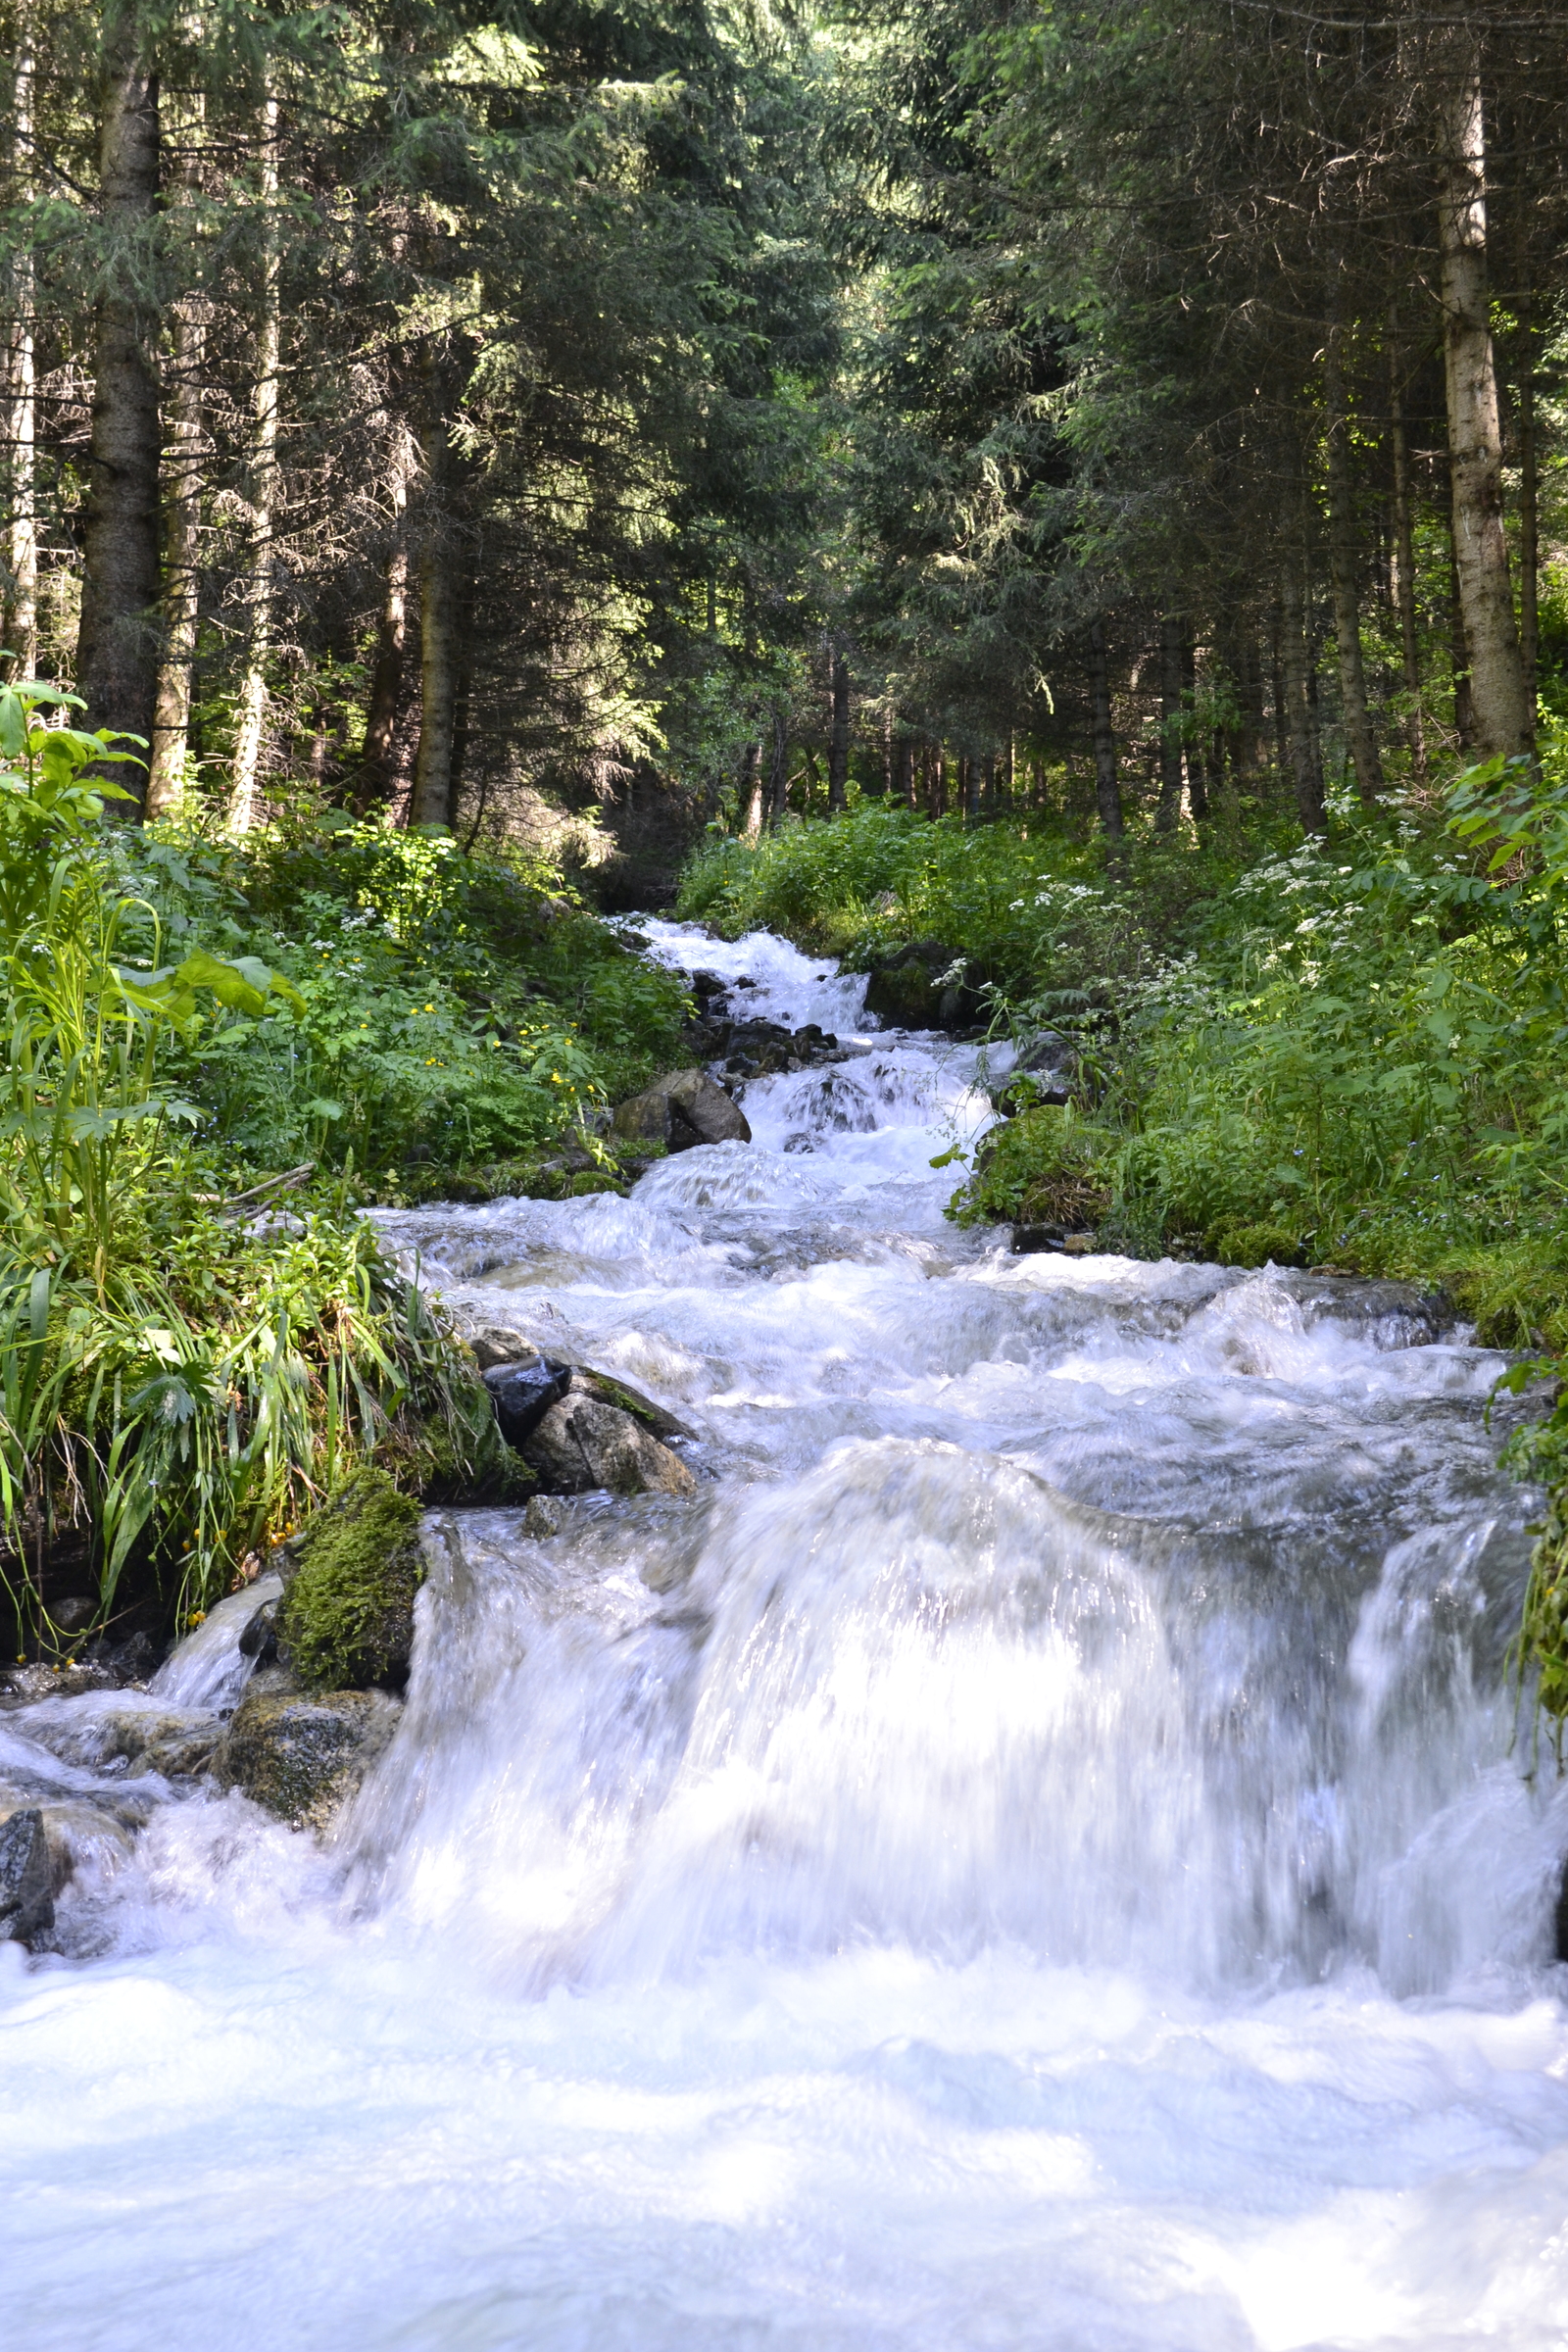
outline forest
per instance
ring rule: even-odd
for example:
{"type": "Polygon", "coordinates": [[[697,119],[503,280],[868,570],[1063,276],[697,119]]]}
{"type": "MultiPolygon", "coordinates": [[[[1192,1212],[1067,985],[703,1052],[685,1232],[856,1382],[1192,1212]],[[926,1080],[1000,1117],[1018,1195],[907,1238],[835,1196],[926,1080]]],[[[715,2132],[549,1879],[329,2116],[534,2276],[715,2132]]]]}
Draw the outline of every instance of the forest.
{"type": "MultiPolygon", "coordinates": [[[[1139,0],[883,0],[804,10],[554,0],[513,8],[13,3],[4,100],[0,861],[8,1082],[0,1478],[18,1653],[64,1659],[140,1619],[194,1618],[367,1456],[415,1494],[500,1492],[506,1473],[471,1367],[362,1219],[367,1204],[624,1188],[609,1106],[689,1054],[693,1002],[602,918],[670,906],[726,936],[767,927],[862,970],[950,983],[948,1025],[998,1042],[1068,1041],[1079,1077],[1065,1102],[1023,1081],[972,1160],[955,1143],[955,1218],[1092,1234],[1104,1250],[1401,1276],[1443,1286],[1528,1381],[1568,1351],[1564,880],[1568,873],[1568,425],[1564,295],[1568,58],[1552,12],[1139,0]]],[[[1529,1603],[1551,1711],[1568,1707],[1557,1585],[1568,1543],[1553,1511],[1529,1603]]],[[[1551,1482],[1568,1462],[1568,1414],[1515,1446],[1551,1482]]]]}

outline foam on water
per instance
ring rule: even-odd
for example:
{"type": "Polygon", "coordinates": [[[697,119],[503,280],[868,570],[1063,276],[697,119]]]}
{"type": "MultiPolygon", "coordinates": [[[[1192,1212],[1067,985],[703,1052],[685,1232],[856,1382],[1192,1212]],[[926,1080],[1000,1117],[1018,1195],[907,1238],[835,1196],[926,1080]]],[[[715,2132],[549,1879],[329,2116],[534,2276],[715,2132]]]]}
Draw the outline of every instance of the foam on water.
{"type": "MultiPolygon", "coordinates": [[[[528,1540],[514,1513],[439,1513],[401,1732],[326,1851],[230,1799],[139,1784],[151,1820],[64,1897],[64,1954],[32,1964],[0,1945],[7,2338],[34,2352],[203,2352],[214,2343],[516,2352],[1314,2352],[1559,2346],[1568,2330],[1568,2025],[1549,1949],[1568,1797],[1522,1778],[1502,1657],[1521,1592],[1529,1503],[1498,1478],[1483,1411],[1498,1362],[1461,1341],[1412,1347],[1375,1300],[1335,1304],[1302,1278],[1114,1259],[1017,1258],[941,1217],[955,1175],[928,1162],[985,1123],[971,1050],[871,1030],[857,981],[765,937],[729,945],[651,922],[652,951],[678,966],[756,976],[759,1014],[837,1031],[852,1058],[750,1087],[754,1144],[680,1154],[620,1201],[513,1202],[387,1217],[388,1235],[453,1297],[655,1393],[698,1430],[698,1500],[581,1498],[554,1539],[528,1540]]],[[[104,1696],[0,1718],[0,1779],[45,1802],[102,1800],[104,1696]]],[[[246,1596],[166,1666],[145,1708],[230,1703],[246,1596]]]]}

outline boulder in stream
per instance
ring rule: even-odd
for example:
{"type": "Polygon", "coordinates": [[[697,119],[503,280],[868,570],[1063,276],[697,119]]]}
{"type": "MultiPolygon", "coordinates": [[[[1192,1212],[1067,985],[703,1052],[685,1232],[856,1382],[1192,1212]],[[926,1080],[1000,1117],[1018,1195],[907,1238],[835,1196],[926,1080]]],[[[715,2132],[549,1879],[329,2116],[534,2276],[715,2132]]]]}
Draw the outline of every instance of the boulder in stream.
{"type": "Polygon", "coordinates": [[[15,1940],[29,1945],[53,1926],[53,1866],[41,1809],[34,1807],[16,1809],[0,1825],[0,1940],[15,1940]]]}
{"type": "Polygon", "coordinates": [[[214,1758],[217,1777],[224,1788],[237,1789],[293,1827],[324,1831],[358,1788],[370,1766],[390,1743],[402,1711],[401,1702],[380,1690],[339,1690],[316,1694],[255,1686],[241,1700],[214,1758]]]}
{"type": "Polygon", "coordinates": [[[692,1473],[675,1453],[629,1412],[588,1395],[571,1394],[547,1411],[523,1447],[524,1458],[550,1492],[574,1494],[604,1489],[623,1494],[655,1492],[687,1496],[697,1490],[692,1473]]]}
{"type": "Polygon", "coordinates": [[[612,1117],[615,1134],[628,1141],[661,1144],[669,1152],[730,1141],[751,1143],[751,1129],[742,1111],[721,1087],[700,1067],[668,1073],[645,1091],[617,1106],[612,1117]]]}

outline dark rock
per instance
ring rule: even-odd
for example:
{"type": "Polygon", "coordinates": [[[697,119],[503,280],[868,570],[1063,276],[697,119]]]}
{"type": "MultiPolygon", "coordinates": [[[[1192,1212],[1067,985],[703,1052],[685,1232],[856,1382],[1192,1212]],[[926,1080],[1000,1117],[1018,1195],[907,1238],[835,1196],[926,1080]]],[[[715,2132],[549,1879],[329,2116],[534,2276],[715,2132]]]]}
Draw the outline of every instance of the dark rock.
{"type": "Polygon", "coordinates": [[[1392,1350],[1434,1344],[1450,1334],[1459,1318],[1452,1301],[1444,1294],[1412,1283],[1320,1272],[1289,1274],[1285,1279],[1308,1328],[1324,1320],[1346,1323],[1379,1349],[1392,1350]]]}
{"type": "Polygon", "coordinates": [[[237,1789],[295,1828],[326,1829],[392,1740],[402,1711],[400,1702],[383,1691],[341,1690],[313,1696],[253,1687],[247,1691],[220,1740],[214,1760],[217,1777],[224,1788],[237,1789]]]}
{"type": "Polygon", "coordinates": [[[14,1811],[0,1826],[0,1940],[17,1940],[27,1946],[53,1927],[53,1866],[42,1814],[36,1806],[14,1811]]]}
{"type": "Polygon", "coordinates": [[[605,1489],[624,1494],[655,1492],[685,1495],[695,1492],[696,1482],[686,1465],[629,1412],[590,1396],[572,1395],[548,1410],[522,1449],[524,1457],[549,1492],[570,1494],[605,1489]]]}
{"type": "Polygon", "coordinates": [[[701,1067],[666,1074],[647,1090],[618,1106],[613,1115],[614,1132],[627,1141],[662,1143],[669,1152],[726,1141],[751,1142],[751,1130],[741,1110],[701,1067]]]}
{"type": "Polygon", "coordinates": [[[482,1374],[506,1444],[520,1451],[546,1412],[564,1397],[571,1379],[571,1367],[536,1354],[528,1358],[494,1365],[482,1374]]]}
{"type": "Polygon", "coordinates": [[[50,1604],[48,1614],[54,1625],[61,1631],[69,1635],[81,1633],[90,1625],[97,1612],[98,1604],[95,1595],[84,1593],[64,1597],[50,1604]]]}
{"type": "Polygon", "coordinates": [[[274,1663],[277,1658],[277,1620],[278,1600],[274,1599],[263,1603],[245,1625],[238,1638],[238,1647],[241,1654],[255,1660],[261,1665],[274,1663]]]}
{"type": "Polygon", "coordinates": [[[1066,1230],[1059,1226],[1045,1224],[1020,1224],[1013,1227],[1010,1247],[1013,1253],[1023,1254],[1064,1251],[1066,1245],[1066,1230]]]}

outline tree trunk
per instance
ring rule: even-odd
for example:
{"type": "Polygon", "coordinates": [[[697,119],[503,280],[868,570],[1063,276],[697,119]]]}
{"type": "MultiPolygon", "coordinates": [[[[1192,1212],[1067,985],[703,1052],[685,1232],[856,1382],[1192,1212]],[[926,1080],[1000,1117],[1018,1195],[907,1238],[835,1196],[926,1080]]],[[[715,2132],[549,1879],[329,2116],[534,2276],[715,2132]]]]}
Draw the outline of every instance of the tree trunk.
{"type": "Polygon", "coordinates": [[[1184,756],[1190,808],[1195,822],[1206,821],[1209,811],[1207,783],[1196,715],[1198,692],[1196,651],[1191,630],[1184,622],[1182,633],[1183,716],[1186,733],[1184,756]]]}
{"type": "Polygon", "coordinates": [[[1111,710],[1106,645],[1102,621],[1097,617],[1089,631],[1089,666],[1096,771],[1096,793],[1098,815],[1104,834],[1112,840],[1120,839],[1124,831],[1124,818],[1119,785],[1111,710]]]}
{"type": "MultiPolygon", "coordinates": [[[[86,723],[151,739],[156,698],[158,643],[160,417],[154,357],[157,341],[157,316],[122,281],[99,301],[96,314],[88,501],[75,683],[87,706],[86,723]]],[[[142,62],[139,22],[127,9],[106,54],[100,135],[101,219],[114,243],[144,250],[158,203],[161,171],[158,76],[142,62]]],[[[116,768],[114,777],[135,792],[136,768],[116,768]]]]}
{"type": "Polygon", "coordinates": [[[1163,833],[1174,831],[1180,819],[1183,780],[1182,740],[1182,622],[1178,615],[1166,612],[1160,620],[1160,695],[1159,786],[1154,816],[1154,830],[1163,833]]]}
{"type": "Polygon", "coordinates": [[[785,812],[788,783],[789,713],[787,705],[781,703],[774,706],[772,716],[771,741],[766,818],[769,829],[777,829],[785,812]]]}
{"type": "Polygon", "coordinates": [[[1331,576],[1340,685],[1347,740],[1354,768],[1358,793],[1363,803],[1373,803],[1383,790],[1384,778],[1368,710],[1360,633],[1356,526],[1348,435],[1349,429],[1344,376],[1344,326],[1337,318],[1330,328],[1323,362],[1327,417],[1327,464],[1331,576]]]}
{"type": "Polygon", "coordinates": [[[831,678],[832,710],[828,765],[828,814],[833,815],[843,812],[846,807],[850,737],[850,685],[847,662],[842,651],[836,650],[833,657],[831,678]]]}
{"type": "Polygon", "coordinates": [[[1528,712],[1534,728],[1537,706],[1539,644],[1539,466],[1535,390],[1535,325],[1528,305],[1521,321],[1518,399],[1520,457],[1520,649],[1528,712]]]}
{"type": "MultiPolygon", "coordinates": [[[[36,404],[34,339],[34,268],[30,250],[19,245],[9,267],[10,344],[7,392],[9,397],[7,567],[0,644],[13,658],[12,676],[24,679],[34,674],[37,661],[37,546],[35,458],[36,404]]],[[[29,200],[33,192],[32,125],[35,67],[29,19],[24,9],[19,16],[13,76],[13,194],[19,204],[29,200]]]]}
{"type": "Polygon", "coordinates": [[[914,810],[918,804],[915,776],[914,747],[912,739],[906,735],[901,735],[895,741],[893,801],[914,810]]]}
{"type": "Polygon", "coordinates": [[[1286,730],[1299,820],[1307,836],[1326,831],[1321,773],[1316,754],[1309,696],[1305,616],[1301,578],[1297,558],[1288,553],[1282,572],[1280,602],[1281,667],[1286,730]]]}
{"type": "Polygon", "coordinates": [[[258,780],[267,700],[266,667],[271,633],[274,513],[277,493],[276,461],[280,345],[279,264],[276,213],[277,179],[276,161],[277,104],[270,95],[264,103],[261,182],[263,253],[251,457],[251,568],[247,594],[248,633],[237,707],[236,738],[231,777],[230,825],[240,835],[254,827],[259,808],[258,780]]]}
{"type": "Polygon", "coordinates": [[[763,787],[760,766],[760,743],[755,740],[747,744],[743,754],[739,783],[738,808],[741,819],[741,836],[749,844],[755,846],[761,834],[763,810],[763,787]]]}
{"type": "Polygon", "coordinates": [[[1449,588],[1450,658],[1453,706],[1453,726],[1458,749],[1462,752],[1474,752],[1477,742],[1468,647],[1465,630],[1459,571],[1450,505],[1449,588]]]}
{"type": "Polygon", "coordinates": [[[426,515],[420,555],[420,729],[408,824],[450,827],[452,817],[453,758],[458,661],[454,554],[446,515],[439,512],[426,515]]]}
{"type": "Polygon", "coordinates": [[[973,824],[979,821],[982,811],[983,766],[977,758],[971,756],[960,762],[961,804],[965,824],[973,824]]]}
{"type": "Polygon", "coordinates": [[[165,648],[158,677],[146,804],[148,816],[166,814],[178,807],[183,793],[189,731],[193,665],[199,623],[199,547],[204,450],[202,377],[206,345],[205,306],[193,297],[178,304],[174,320],[173,390],[165,545],[165,648]]]}
{"type": "Polygon", "coordinates": [[[1391,445],[1393,479],[1393,589],[1400,629],[1403,682],[1408,704],[1405,724],[1413,776],[1418,785],[1426,783],[1427,767],[1421,697],[1421,677],[1416,607],[1411,472],[1400,376],[1401,357],[1396,311],[1391,311],[1389,328],[1391,445]]]}
{"type": "Polygon", "coordinates": [[[1442,180],[1438,209],[1448,436],[1452,468],[1454,542],[1476,734],[1483,756],[1528,754],[1534,740],[1512,599],[1502,517],[1502,457],[1494,356],[1489,317],[1484,130],[1479,34],[1466,24],[1447,30],[1438,45],[1437,125],[1442,180]]]}
{"type": "Polygon", "coordinates": [[[407,530],[408,488],[413,468],[413,451],[404,426],[394,423],[389,490],[392,513],[392,534],[387,553],[360,776],[353,802],[358,812],[363,815],[389,800],[394,786],[394,748],[402,697],[407,632],[408,547],[407,530]]]}

